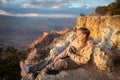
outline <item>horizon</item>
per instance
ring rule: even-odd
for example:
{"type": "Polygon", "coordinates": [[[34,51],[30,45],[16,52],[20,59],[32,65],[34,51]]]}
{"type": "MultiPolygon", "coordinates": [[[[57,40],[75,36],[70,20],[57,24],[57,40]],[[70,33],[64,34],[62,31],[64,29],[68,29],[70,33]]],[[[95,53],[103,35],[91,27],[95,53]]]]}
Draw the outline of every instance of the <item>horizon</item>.
{"type": "Polygon", "coordinates": [[[5,16],[1,16],[0,14],[0,47],[3,47],[12,46],[18,49],[22,50],[26,49],[26,47],[30,44],[35,40],[36,40],[42,36],[44,32],[48,32],[48,33],[53,30],[61,30],[65,29],[66,26],[70,28],[73,28],[75,25],[76,18],[54,18],[56,17],[52,18],[53,17],[49,18],[45,17],[44,18],[38,17],[17,17],[5,16]]]}
{"type": "Polygon", "coordinates": [[[85,15],[94,13],[95,8],[99,6],[105,6],[112,2],[114,2],[114,0],[75,0],[36,0],[0,0],[0,46],[6,45],[21,46],[23,47],[24,46],[28,43],[30,43],[34,40],[41,36],[45,30],[46,31],[48,32],[51,30],[63,30],[67,25],[69,28],[73,28],[75,26],[77,17],[81,14],[85,14],[85,15]]]}

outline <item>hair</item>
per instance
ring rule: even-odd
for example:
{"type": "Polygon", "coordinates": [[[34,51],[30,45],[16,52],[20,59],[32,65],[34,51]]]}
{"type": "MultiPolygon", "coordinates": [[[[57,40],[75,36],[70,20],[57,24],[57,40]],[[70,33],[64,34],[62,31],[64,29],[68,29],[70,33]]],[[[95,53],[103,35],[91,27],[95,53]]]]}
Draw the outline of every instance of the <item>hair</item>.
{"type": "Polygon", "coordinates": [[[86,38],[87,40],[90,34],[90,30],[85,27],[81,27],[78,29],[76,30],[80,30],[84,33],[82,34],[86,34],[86,38]]]}

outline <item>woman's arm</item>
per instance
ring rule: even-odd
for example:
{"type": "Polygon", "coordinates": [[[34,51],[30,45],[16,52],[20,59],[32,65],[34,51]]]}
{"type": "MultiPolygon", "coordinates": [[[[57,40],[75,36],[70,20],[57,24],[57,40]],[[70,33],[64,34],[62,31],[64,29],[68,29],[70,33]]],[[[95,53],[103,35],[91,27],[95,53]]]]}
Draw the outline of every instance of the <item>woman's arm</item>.
{"type": "Polygon", "coordinates": [[[87,46],[86,44],[86,48],[85,46],[83,53],[82,51],[82,55],[79,55],[80,53],[78,50],[77,54],[73,54],[69,52],[68,51],[68,56],[70,56],[70,58],[74,61],[79,64],[86,64],[90,59],[90,55],[91,57],[93,47],[93,43],[89,42],[87,46]]]}

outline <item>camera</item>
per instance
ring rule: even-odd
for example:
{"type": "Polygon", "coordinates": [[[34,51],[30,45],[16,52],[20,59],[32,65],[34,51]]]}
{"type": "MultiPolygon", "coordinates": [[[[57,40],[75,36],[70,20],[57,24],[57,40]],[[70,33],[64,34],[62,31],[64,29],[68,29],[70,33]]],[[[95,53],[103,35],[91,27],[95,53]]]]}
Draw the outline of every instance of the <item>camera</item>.
{"type": "Polygon", "coordinates": [[[76,52],[76,48],[73,46],[72,45],[69,49],[69,52],[75,54],[76,52]]]}

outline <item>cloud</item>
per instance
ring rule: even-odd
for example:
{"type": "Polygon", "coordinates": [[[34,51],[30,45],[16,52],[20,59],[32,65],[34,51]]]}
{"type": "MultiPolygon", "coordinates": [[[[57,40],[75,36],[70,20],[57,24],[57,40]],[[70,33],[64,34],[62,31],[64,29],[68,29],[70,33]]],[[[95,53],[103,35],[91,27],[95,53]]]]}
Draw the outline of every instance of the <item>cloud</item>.
{"type": "Polygon", "coordinates": [[[32,4],[26,3],[21,5],[23,6],[21,7],[26,8],[43,8],[43,5],[37,4],[36,5],[32,4]]]}
{"type": "Polygon", "coordinates": [[[2,2],[4,4],[12,4],[16,3],[17,0],[0,0],[0,2],[2,2]]]}
{"type": "Polygon", "coordinates": [[[80,8],[84,6],[86,6],[87,9],[93,7],[94,5],[90,3],[94,3],[90,1],[92,0],[88,1],[89,0],[30,0],[29,3],[30,4],[23,4],[22,7],[27,8],[43,8],[56,9],[70,8],[80,8]]]}
{"type": "Polygon", "coordinates": [[[100,5],[104,5],[114,1],[115,0],[92,0],[94,1],[90,0],[0,0],[0,2],[2,2],[4,4],[9,4],[11,6],[15,5],[16,6],[21,8],[21,6],[24,8],[40,8],[55,9],[60,9],[63,8],[61,9],[66,8],[79,8],[83,6],[87,6],[87,8],[96,7],[100,5]]]}
{"type": "Polygon", "coordinates": [[[107,3],[103,6],[108,6],[110,4],[107,3]]]}
{"type": "Polygon", "coordinates": [[[115,0],[30,0],[29,4],[30,3],[32,5],[34,5],[34,8],[40,8],[38,7],[43,8],[50,8],[54,9],[69,8],[80,8],[84,6],[86,6],[87,10],[89,8],[96,7],[100,5],[105,5],[103,4],[109,3],[115,0]]]}
{"type": "Polygon", "coordinates": [[[3,5],[4,4],[7,4],[8,2],[8,0],[2,0],[3,5]]]}
{"type": "Polygon", "coordinates": [[[51,8],[53,9],[60,9],[60,7],[56,5],[51,8]]]}
{"type": "Polygon", "coordinates": [[[11,14],[3,10],[0,10],[0,15],[11,15],[11,14]]]}
{"type": "Polygon", "coordinates": [[[69,18],[78,17],[76,15],[68,14],[43,14],[33,13],[19,14],[13,14],[3,10],[0,10],[0,15],[8,16],[21,17],[47,17],[51,18],[49,17],[54,18],[69,18]]]}
{"type": "Polygon", "coordinates": [[[30,0],[29,3],[25,4],[27,3],[22,4],[22,7],[25,8],[44,8],[55,9],[59,9],[64,7],[68,7],[70,5],[68,3],[70,2],[63,0],[30,0]]]}
{"type": "Polygon", "coordinates": [[[35,7],[30,4],[23,4],[22,7],[24,8],[35,7]]]}

